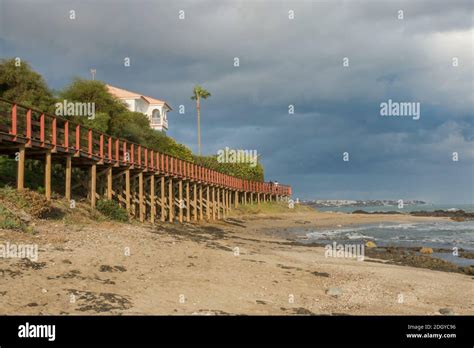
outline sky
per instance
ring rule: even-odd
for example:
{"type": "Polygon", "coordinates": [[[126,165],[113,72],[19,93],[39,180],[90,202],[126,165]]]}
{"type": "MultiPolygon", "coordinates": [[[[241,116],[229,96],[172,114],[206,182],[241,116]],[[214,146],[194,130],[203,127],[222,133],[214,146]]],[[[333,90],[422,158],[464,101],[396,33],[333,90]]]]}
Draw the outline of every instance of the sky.
{"type": "Polygon", "coordinates": [[[194,102],[190,98],[194,84],[201,84],[212,96],[203,102],[201,122],[203,154],[216,154],[222,148],[256,150],[265,168],[265,179],[292,185],[295,199],[419,199],[434,203],[474,203],[474,1],[363,1],[272,1],[266,0],[154,1],[92,1],[0,0],[0,58],[18,57],[29,62],[45,79],[50,87],[60,90],[76,77],[91,78],[89,70],[95,67],[97,79],[116,86],[167,101],[174,110],[168,114],[170,136],[197,152],[197,118],[194,102]],[[420,117],[381,116],[381,104],[390,101],[398,103],[419,103],[420,117]],[[184,114],[179,113],[179,105],[185,106],[184,114]],[[128,56],[130,67],[123,63],[128,56]]]}

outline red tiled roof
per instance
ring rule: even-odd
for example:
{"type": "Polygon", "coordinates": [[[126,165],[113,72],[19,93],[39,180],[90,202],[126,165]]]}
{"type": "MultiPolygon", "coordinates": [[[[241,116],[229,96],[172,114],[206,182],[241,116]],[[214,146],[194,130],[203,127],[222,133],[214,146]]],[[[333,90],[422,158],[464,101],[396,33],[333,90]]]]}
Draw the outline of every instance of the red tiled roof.
{"type": "Polygon", "coordinates": [[[164,101],[154,98],[147,96],[142,95],[135,92],[130,91],[123,89],[107,84],[106,83],[107,90],[108,88],[109,93],[120,99],[136,99],[141,98],[145,100],[148,104],[155,105],[162,105],[166,106],[169,110],[172,110],[170,106],[164,101]]]}

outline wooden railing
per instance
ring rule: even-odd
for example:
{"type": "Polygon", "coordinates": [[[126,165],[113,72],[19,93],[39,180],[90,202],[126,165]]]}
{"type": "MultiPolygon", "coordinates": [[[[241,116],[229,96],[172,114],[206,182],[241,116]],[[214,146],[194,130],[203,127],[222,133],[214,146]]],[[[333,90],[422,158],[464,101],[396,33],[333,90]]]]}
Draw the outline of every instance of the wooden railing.
{"type": "Polygon", "coordinates": [[[246,180],[224,174],[188,161],[182,160],[132,142],[114,137],[73,122],[63,117],[49,115],[43,112],[0,98],[0,132],[8,134],[13,142],[23,143],[30,146],[50,148],[79,156],[84,156],[100,163],[121,166],[129,166],[166,175],[171,175],[186,180],[192,180],[209,184],[217,185],[234,190],[291,196],[291,186],[246,180]]]}

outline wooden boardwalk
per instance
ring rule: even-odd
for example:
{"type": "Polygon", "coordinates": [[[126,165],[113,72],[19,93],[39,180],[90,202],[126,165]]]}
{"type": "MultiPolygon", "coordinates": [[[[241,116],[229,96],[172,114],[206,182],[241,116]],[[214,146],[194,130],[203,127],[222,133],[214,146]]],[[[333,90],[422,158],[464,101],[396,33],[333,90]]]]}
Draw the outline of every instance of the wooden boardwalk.
{"type": "Polygon", "coordinates": [[[52,190],[52,163],[60,163],[65,171],[64,196],[71,201],[73,188],[83,188],[94,209],[97,199],[116,200],[133,216],[143,222],[147,220],[153,223],[159,220],[166,221],[192,222],[225,218],[230,209],[241,204],[260,204],[260,202],[282,200],[291,196],[291,187],[282,185],[240,179],[159,152],[125,140],[116,138],[56,116],[52,116],[7,100],[0,99],[0,154],[15,157],[17,161],[17,189],[22,190],[24,186],[26,157],[44,161],[44,184],[46,199],[51,200],[52,190]],[[72,183],[72,167],[79,168],[87,173],[87,181],[72,183]]]}

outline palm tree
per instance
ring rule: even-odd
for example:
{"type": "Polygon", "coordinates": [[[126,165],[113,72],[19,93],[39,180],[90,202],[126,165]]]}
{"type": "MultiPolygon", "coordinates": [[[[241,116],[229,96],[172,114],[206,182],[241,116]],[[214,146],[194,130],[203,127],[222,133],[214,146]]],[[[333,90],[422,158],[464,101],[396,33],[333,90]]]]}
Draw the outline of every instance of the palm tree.
{"type": "Polygon", "coordinates": [[[200,123],[200,100],[202,99],[206,99],[212,95],[206,90],[200,86],[196,85],[193,90],[193,95],[191,98],[192,100],[196,100],[197,117],[198,135],[198,153],[200,157],[201,155],[201,144],[200,123]]]}

